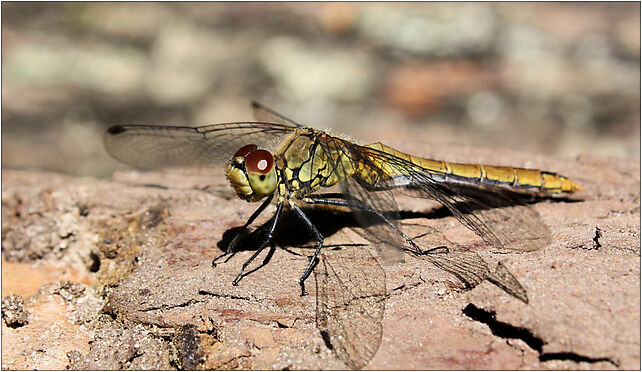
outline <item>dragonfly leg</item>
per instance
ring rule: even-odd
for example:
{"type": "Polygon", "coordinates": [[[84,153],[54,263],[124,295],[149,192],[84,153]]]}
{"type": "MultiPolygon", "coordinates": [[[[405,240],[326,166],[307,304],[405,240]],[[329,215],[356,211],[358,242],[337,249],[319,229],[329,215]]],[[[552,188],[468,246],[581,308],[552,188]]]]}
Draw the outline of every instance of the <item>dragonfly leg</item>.
{"type": "Polygon", "coordinates": [[[403,237],[412,248],[411,252],[420,253],[423,251],[414,243],[414,241],[404,233],[384,215],[361,201],[354,199],[347,200],[335,199],[328,199],[313,197],[309,197],[303,200],[311,204],[321,204],[335,206],[340,206],[352,208],[357,208],[370,213],[374,214],[396,231],[399,235],[403,237]]]}
{"type": "Polygon", "coordinates": [[[216,257],[212,260],[212,267],[216,267],[218,261],[223,258],[227,256],[229,256],[227,260],[224,261],[227,262],[233,255],[231,250],[229,250],[216,257]]]}
{"type": "Polygon", "coordinates": [[[247,267],[260,253],[270,242],[272,240],[275,229],[283,207],[283,203],[279,203],[277,206],[277,209],[275,213],[267,235],[264,241],[260,245],[257,249],[255,253],[242,265],[242,269],[234,280],[232,284],[236,286],[242,278],[247,267]]]}
{"type": "Polygon", "coordinates": [[[227,251],[213,259],[212,263],[212,267],[216,267],[217,261],[226,256],[230,255],[225,262],[226,262],[232,257],[234,253],[234,249],[239,240],[241,236],[254,221],[265,209],[269,205],[273,198],[273,193],[260,205],[258,209],[253,212],[253,213],[246,222],[235,235],[228,245],[226,250],[227,251]]]}
{"type": "Polygon", "coordinates": [[[301,296],[306,295],[305,286],[304,282],[309,276],[316,265],[318,255],[323,245],[324,238],[314,225],[299,207],[294,204],[291,204],[292,207],[298,215],[306,224],[309,228],[315,235],[318,241],[318,244],[314,254],[310,260],[307,267],[299,281],[301,289],[301,296]]]}

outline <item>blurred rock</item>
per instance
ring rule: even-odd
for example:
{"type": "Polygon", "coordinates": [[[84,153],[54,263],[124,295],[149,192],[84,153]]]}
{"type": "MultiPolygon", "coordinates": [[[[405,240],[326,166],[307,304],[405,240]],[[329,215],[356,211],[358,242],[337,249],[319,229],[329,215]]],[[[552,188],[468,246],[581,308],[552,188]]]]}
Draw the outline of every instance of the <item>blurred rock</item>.
{"type": "Polygon", "coordinates": [[[138,51],[128,48],[116,48],[105,45],[96,45],[80,47],[53,39],[51,43],[43,44],[34,44],[26,43],[16,48],[10,53],[3,57],[2,71],[6,80],[2,84],[17,85],[32,85],[45,87],[70,85],[107,94],[132,94],[141,89],[144,79],[144,70],[145,56],[138,51]]]}
{"type": "Polygon", "coordinates": [[[589,98],[583,95],[569,95],[562,98],[559,113],[562,118],[564,123],[567,127],[577,129],[579,130],[594,126],[593,111],[593,107],[589,98]]]}
{"type": "Polygon", "coordinates": [[[79,23],[88,31],[97,31],[114,36],[134,39],[143,41],[152,39],[162,30],[168,25],[179,19],[178,13],[174,12],[163,4],[148,2],[142,2],[138,3],[123,3],[118,6],[114,6],[108,3],[97,3],[80,7],[73,9],[70,13],[75,15],[79,23]]]}
{"type": "Polygon", "coordinates": [[[414,116],[420,115],[430,111],[441,109],[445,102],[449,98],[465,96],[475,91],[491,89],[497,85],[498,75],[493,66],[481,66],[464,60],[456,61],[425,63],[413,61],[399,65],[392,70],[386,85],[385,95],[390,105],[403,111],[407,114],[414,116]]]}
{"type": "Polygon", "coordinates": [[[272,77],[280,88],[283,95],[299,101],[310,99],[328,99],[344,101],[351,101],[361,99],[370,92],[375,74],[373,63],[367,54],[331,48],[312,48],[301,40],[289,37],[273,38],[262,47],[260,58],[261,64],[272,77]]]}
{"type": "Polygon", "coordinates": [[[608,41],[604,35],[597,33],[590,33],[583,36],[577,41],[575,53],[579,62],[588,66],[602,67],[612,63],[612,53],[609,41],[608,41]]]}
{"type": "Polygon", "coordinates": [[[498,95],[488,91],[481,91],[473,94],[468,101],[467,106],[467,111],[472,122],[480,126],[497,126],[502,119],[503,109],[503,104],[501,99],[498,95]]]}
{"type": "Polygon", "coordinates": [[[216,33],[185,23],[165,27],[157,36],[153,44],[151,52],[151,69],[146,81],[147,91],[149,95],[160,103],[173,105],[188,104],[199,100],[226,72],[226,67],[233,59],[238,58],[238,54],[230,51],[228,46],[229,40],[216,33]]]}
{"type": "Polygon", "coordinates": [[[358,27],[359,31],[383,46],[412,54],[440,57],[487,52],[492,43],[495,30],[495,17],[491,8],[486,4],[481,3],[461,5],[455,8],[450,7],[445,4],[431,3],[433,4],[395,4],[391,7],[386,4],[372,4],[364,8],[359,20],[358,27]]]}
{"type": "Polygon", "coordinates": [[[640,59],[640,16],[639,12],[634,12],[616,25],[616,37],[621,49],[628,57],[640,59]]]}
{"type": "MultiPolygon", "coordinates": [[[[232,122],[246,120],[253,120],[247,97],[240,97],[232,95],[225,97],[221,97],[216,94],[211,94],[204,98],[200,107],[194,114],[194,125],[204,125],[225,122],[232,122]]],[[[259,97],[254,98],[259,100],[259,97]]]]}
{"type": "Polygon", "coordinates": [[[328,32],[339,35],[345,34],[352,30],[355,25],[356,17],[356,11],[353,4],[344,2],[331,2],[327,3],[319,3],[321,10],[319,15],[321,24],[328,32]]]}
{"type": "Polygon", "coordinates": [[[561,59],[560,55],[563,50],[563,45],[557,40],[537,29],[533,27],[524,26],[520,25],[515,27],[507,27],[498,35],[497,51],[499,55],[504,57],[510,61],[507,62],[520,63],[534,63],[546,59],[561,59]]]}

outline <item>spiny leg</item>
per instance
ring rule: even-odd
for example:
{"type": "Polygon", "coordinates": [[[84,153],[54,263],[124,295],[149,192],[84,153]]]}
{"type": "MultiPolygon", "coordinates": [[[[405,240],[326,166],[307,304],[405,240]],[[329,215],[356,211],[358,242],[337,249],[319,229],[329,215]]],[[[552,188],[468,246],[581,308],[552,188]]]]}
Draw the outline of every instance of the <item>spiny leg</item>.
{"type": "Polygon", "coordinates": [[[304,282],[309,276],[316,265],[318,255],[323,245],[324,238],[314,225],[299,207],[294,204],[291,204],[292,207],[301,219],[305,222],[308,227],[315,235],[318,241],[318,245],[316,249],[314,254],[310,260],[307,267],[299,281],[301,289],[301,296],[304,296],[306,294],[305,290],[305,286],[304,282]]]}
{"type": "Polygon", "coordinates": [[[254,221],[265,209],[270,203],[275,195],[272,194],[256,209],[246,222],[235,235],[228,245],[226,251],[212,260],[212,267],[216,267],[216,263],[222,258],[229,255],[228,259],[224,262],[227,262],[233,255],[235,253],[234,249],[240,237],[254,221]]]}
{"type": "Polygon", "coordinates": [[[410,244],[413,249],[409,251],[416,254],[424,254],[424,252],[415,244],[413,240],[404,233],[386,217],[380,212],[360,201],[355,199],[346,200],[336,199],[325,199],[312,196],[303,200],[307,203],[314,204],[319,204],[357,208],[376,215],[392,228],[410,244]]]}
{"type": "Polygon", "coordinates": [[[270,242],[272,240],[275,229],[283,207],[283,201],[277,205],[277,209],[273,217],[271,225],[267,235],[265,239],[259,246],[255,253],[242,265],[242,269],[234,280],[232,284],[236,286],[242,278],[246,268],[260,253],[270,242]]]}

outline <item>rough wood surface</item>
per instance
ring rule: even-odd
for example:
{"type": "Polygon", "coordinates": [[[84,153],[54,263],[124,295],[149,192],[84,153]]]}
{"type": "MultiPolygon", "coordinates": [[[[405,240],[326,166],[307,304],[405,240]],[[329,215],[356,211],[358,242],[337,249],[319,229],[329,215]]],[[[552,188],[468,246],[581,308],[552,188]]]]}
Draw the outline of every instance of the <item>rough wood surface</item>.
{"type": "MultiPolygon", "coordinates": [[[[48,173],[2,170],[2,208],[3,296],[22,295],[27,323],[2,321],[3,369],[161,369],[166,368],[345,369],[327,347],[315,325],[314,279],[308,281],[309,296],[299,297],[298,279],[308,261],[310,237],[293,219],[285,219],[277,236],[278,246],[265,265],[244,278],[237,287],[230,284],[252,251],[243,251],[212,269],[211,261],[257,206],[236,199],[220,174],[211,177],[131,172],[118,173],[110,180],[74,178],[48,173]]],[[[401,150],[452,161],[467,161],[533,167],[560,172],[586,188],[575,202],[541,202],[533,205],[553,232],[553,244],[536,252],[495,255],[452,217],[403,220],[409,235],[417,235],[427,226],[437,228],[452,240],[475,249],[488,263],[503,262],[527,290],[531,302],[526,305],[486,282],[468,291],[456,278],[421,260],[410,259],[385,265],[388,289],[381,347],[365,369],[528,369],[537,368],[640,369],[640,168],[638,162],[581,156],[573,161],[453,146],[398,146],[401,150]]],[[[326,244],[365,242],[345,225],[347,220],[316,213],[312,217],[327,237],[326,244]]],[[[400,199],[401,209],[426,213],[436,204],[400,199]]],[[[2,303],[4,310],[18,303],[15,297],[2,303]]],[[[262,264],[264,252],[252,267],[262,264]]]]}

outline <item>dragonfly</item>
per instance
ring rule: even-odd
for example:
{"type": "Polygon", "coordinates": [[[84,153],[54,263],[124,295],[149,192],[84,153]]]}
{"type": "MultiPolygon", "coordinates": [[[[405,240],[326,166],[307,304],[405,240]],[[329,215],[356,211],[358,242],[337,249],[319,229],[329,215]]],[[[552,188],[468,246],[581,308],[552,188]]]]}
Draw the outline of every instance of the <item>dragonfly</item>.
{"type": "MultiPolygon", "coordinates": [[[[267,231],[253,254],[243,264],[232,284],[237,285],[254,259],[272,242],[277,225],[284,209],[288,208],[305,224],[316,241],[315,248],[299,280],[301,295],[306,295],[305,282],[320,261],[322,266],[317,284],[322,283],[321,296],[330,302],[351,302],[337,293],[351,290],[344,274],[336,274],[335,267],[346,266],[345,261],[331,260],[323,255],[324,237],[303,210],[307,206],[323,206],[351,211],[360,226],[361,235],[372,243],[378,253],[385,258],[400,252],[427,260],[455,275],[471,288],[486,278],[518,299],[528,302],[525,290],[502,264],[493,273],[476,254],[463,250],[458,254],[448,254],[448,248],[440,245],[424,249],[403,231],[395,194],[399,192],[412,197],[436,200],[447,208],[456,219],[495,249],[525,252],[541,249],[551,242],[550,231],[537,212],[525,202],[525,198],[555,198],[581,191],[581,187],[567,177],[554,172],[516,167],[458,163],[419,157],[399,151],[380,142],[364,145],[294,121],[254,101],[252,107],[256,121],[224,123],[198,127],[143,125],[118,125],[110,127],[104,135],[105,148],[115,159],[140,169],[185,168],[225,168],[225,176],[239,198],[249,202],[262,202],[238,231],[223,254],[213,260],[213,266],[222,258],[236,251],[241,237],[270,204],[276,203],[276,210],[266,226],[267,231]],[[330,192],[338,187],[340,192],[330,192]]],[[[333,323],[331,305],[326,303],[321,327],[333,323]]],[[[359,258],[371,266],[379,265],[367,255],[359,258]]],[[[370,349],[365,358],[352,366],[358,368],[373,354],[370,349]]],[[[368,312],[364,305],[357,305],[362,313],[368,312]]]]}

